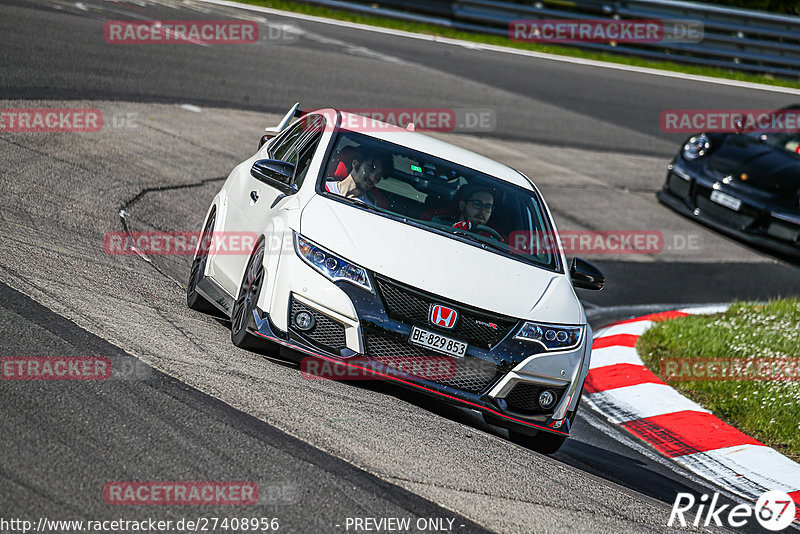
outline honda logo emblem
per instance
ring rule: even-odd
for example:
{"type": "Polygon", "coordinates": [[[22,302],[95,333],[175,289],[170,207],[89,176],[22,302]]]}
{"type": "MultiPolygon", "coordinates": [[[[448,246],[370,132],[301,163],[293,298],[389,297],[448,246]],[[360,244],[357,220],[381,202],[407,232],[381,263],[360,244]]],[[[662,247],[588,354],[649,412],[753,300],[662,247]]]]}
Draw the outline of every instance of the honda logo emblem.
{"type": "Polygon", "coordinates": [[[430,309],[429,320],[431,324],[444,328],[451,329],[455,324],[459,313],[455,310],[441,305],[432,305],[430,309]]]}

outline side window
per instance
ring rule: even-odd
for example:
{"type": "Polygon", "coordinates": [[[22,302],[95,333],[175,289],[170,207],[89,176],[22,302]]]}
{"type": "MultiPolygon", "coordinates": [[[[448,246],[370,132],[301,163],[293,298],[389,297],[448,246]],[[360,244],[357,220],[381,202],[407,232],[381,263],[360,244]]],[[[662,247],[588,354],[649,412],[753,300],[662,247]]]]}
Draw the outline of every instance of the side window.
{"type": "Polygon", "coordinates": [[[302,148],[299,153],[296,166],[294,182],[299,188],[301,186],[310,167],[311,161],[323,134],[319,133],[308,140],[308,141],[302,148]]]}
{"type": "Polygon", "coordinates": [[[299,187],[301,186],[310,166],[311,161],[324,131],[325,123],[324,117],[320,115],[310,115],[302,120],[288,131],[276,144],[274,148],[270,149],[270,154],[273,159],[277,159],[291,163],[295,165],[295,171],[293,183],[299,187]]]}
{"type": "Polygon", "coordinates": [[[275,145],[269,149],[269,154],[272,159],[284,161],[289,161],[286,157],[292,148],[303,134],[307,132],[306,125],[307,124],[306,120],[301,120],[287,132],[277,139],[275,145]]]}

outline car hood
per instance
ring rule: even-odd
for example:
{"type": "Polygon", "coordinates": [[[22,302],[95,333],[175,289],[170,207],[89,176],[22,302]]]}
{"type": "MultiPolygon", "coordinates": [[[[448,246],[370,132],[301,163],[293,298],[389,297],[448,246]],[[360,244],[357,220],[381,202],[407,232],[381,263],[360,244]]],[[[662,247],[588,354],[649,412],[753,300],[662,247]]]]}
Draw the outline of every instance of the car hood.
{"type": "Polygon", "coordinates": [[[731,175],[736,180],[740,180],[741,174],[746,173],[749,177],[741,185],[747,185],[779,197],[794,196],[800,189],[800,159],[781,149],[773,147],[745,135],[730,135],[710,155],[709,166],[715,170],[726,175],[731,175]]]}
{"type": "Polygon", "coordinates": [[[419,289],[464,304],[511,317],[555,323],[585,324],[585,316],[568,277],[490,252],[477,247],[321,196],[314,196],[303,209],[300,231],[304,236],[335,253],[372,271],[419,289]]]}

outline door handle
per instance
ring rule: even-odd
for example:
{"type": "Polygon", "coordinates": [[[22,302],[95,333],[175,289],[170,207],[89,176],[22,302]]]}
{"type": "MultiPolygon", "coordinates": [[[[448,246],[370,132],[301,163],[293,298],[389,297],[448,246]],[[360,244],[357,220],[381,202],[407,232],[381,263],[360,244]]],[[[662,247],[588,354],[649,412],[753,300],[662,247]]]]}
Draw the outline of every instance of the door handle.
{"type": "Polygon", "coordinates": [[[254,203],[257,202],[257,201],[259,197],[258,191],[254,190],[250,192],[250,197],[254,203]]]}

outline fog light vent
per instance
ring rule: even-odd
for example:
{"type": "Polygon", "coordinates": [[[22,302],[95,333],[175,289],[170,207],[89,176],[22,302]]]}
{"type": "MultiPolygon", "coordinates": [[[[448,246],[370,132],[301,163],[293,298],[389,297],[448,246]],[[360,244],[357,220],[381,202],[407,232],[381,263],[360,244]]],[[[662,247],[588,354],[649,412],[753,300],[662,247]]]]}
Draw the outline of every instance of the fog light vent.
{"type": "Polygon", "coordinates": [[[555,393],[551,390],[543,390],[539,396],[538,401],[540,406],[544,409],[548,409],[553,406],[557,397],[555,393]]]}
{"type": "Polygon", "coordinates": [[[308,331],[314,328],[315,324],[314,318],[312,314],[306,311],[298,311],[294,316],[293,321],[296,327],[300,330],[304,331],[308,331]]]}

